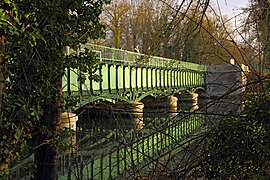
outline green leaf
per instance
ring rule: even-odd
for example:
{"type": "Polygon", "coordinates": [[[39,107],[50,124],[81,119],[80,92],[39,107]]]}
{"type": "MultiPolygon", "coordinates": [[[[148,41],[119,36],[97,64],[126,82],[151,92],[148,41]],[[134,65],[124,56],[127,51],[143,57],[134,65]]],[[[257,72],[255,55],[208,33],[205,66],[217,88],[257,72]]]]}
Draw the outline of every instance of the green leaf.
{"type": "Polygon", "coordinates": [[[20,139],[21,135],[21,130],[17,128],[14,136],[16,140],[20,139]]]}

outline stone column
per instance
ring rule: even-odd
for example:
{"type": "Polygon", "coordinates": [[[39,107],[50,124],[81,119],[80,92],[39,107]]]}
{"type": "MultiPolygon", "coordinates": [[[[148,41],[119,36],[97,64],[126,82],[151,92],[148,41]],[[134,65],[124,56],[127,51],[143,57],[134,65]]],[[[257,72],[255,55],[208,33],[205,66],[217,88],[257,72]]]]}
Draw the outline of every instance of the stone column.
{"type": "Polygon", "coordinates": [[[198,99],[199,96],[198,93],[193,93],[191,94],[192,96],[192,106],[191,111],[195,111],[195,110],[199,109],[198,102],[199,97],[198,99]]]}
{"type": "Polygon", "coordinates": [[[134,128],[135,129],[142,129],[144,125],[143,120],[143,112],[144,104],[141,102],[134,101],[130,103],[126,102],[120,102],[116,104],[117,111],[118,117],[118,121],[119,125],[121,125],[125,126],[129,128],[131,124],[134,128]],[[132,120],[130,123],[129,120],[132,120]]]}
{"type": "Polygon", "coordinates": [[[167,105],[167,110],[168,110],[167,112],[169,113],[169,117],[173,117],[177,115],[178,113],[177,103],[178,99],[177,97],[170,95],[172,96],[167,96],[167,102],[166,100],[165,105],[167,105]]]}
{"type": "Polygon", "coordinates": [[[199,95],[196,93],[185,93],[178,95],[178,108],[183,111],[193,111],[198,109],[199,107],[198,103],[199,95]]]}
{"type": "Polygon", "coordinates": [[[153,114],[153,116],[157,116],[157,114],[162,115],[162,114],[167,116],[172,117],[176,116],[178,112],[177,105],[178,98],[172,95],[171,96],[155,97],[157,98],[152,97],[148,97],[142,100],[142,101],[145,105],[145,112],[153,114]]]}
{"type": "Polygon", "coordinates": [[[74,113],[71,113],[65,112],[61,114],[59,118],[60,120],[60,129],[65,131],[66,132],[67,132],[68,137],[67,137],[63,139],[65,142],[66,143],[72,147],[64,152],[71,152],[75,149],[74,147],[76,143],[76,121],[78,120],[78,116],[74,113]]]}

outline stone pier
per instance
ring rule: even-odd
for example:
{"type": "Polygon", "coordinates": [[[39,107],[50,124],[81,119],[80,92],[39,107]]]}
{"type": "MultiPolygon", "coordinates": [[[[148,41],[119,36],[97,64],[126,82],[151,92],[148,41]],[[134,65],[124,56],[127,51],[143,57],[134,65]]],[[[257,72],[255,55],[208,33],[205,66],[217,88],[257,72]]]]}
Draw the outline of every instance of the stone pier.
{"type": "Polygon", "coordinates": [[[76,149],[75,147],[76,143],[76,123],[78,119],[78,117],[75,113],[71,113],[65,112],[61,114],[59,118],[60,122],[60,129],[64,131],[63,133],[67,133],[67,137],[63,137],[63,140],[71,147],[64,151],[70,153],[76,149]]]}
{"type": "MultiPolygon", "coordinates": [[[[126,102],[120,102],[116,103],[116,108],[115,112],[117,117],[117,122],[119,126],[125,126],[126,128],[130,128],[132,127],[135,129],[142,129],[144,125],[143,120],[143,115],[144,103],[135,101],[130,103],[126,102]]],[[[124,127],[120,127],[122,128],[124,127]]]]}
{"type": "Polygon", "coordinates": [[[181,111],[193,111],[199,109],[198,101],[199,99],[199,94],[197,93],[183,93],[178,95],[177,94],[178,100],[178,109],[181,111]]]}
{"type": "Polygon", "coordinates": [[[167,114],[171,117],[172,117],[176,116],[178,112],[177,105],[178,98],[174,96],[158,97],[155,98],[151,96],[149,96],[142,100],[145,106],[144,111],[146,113],[152,113],[155,117],[156,113],[160,113],[167,114]]]}

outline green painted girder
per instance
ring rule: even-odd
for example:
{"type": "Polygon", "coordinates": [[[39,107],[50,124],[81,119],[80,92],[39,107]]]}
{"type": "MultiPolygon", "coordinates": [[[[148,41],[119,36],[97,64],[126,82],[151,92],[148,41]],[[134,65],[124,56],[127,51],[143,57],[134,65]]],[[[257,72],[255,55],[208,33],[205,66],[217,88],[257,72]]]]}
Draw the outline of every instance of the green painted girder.
{"type": "MultiPolygon", "coordinates": [[[[81,74],[78,69],[66,69],[66,74],[63,78],[62,85],[63,83],[63,93],[65,97],[70,96],[77,97],[81,100],[78,106],[82,106],[85,104],[99,100],[109,100],[125,101],[129,102],[134,101],[139,101],[149,95],[170,95],[184,91],[192,92],[199,88],[204,88],[206,66],[175,60],[156,57],[148,56],[149,62],[140,62],[134,63],[134,56],[146,56],[141,54],[99,46],[92,45],[91,48],[96,47],[95,52],[99,52],[98,56],[100,57],[99,67],[95,74],[101,77],[103,81],[97,82],[88,78],[84,83],[80,82],[80,78],[81,74]],[[115,59],[112,53],[118,54],[119,59],[115,59]],[[121,59],[121,57],[128,57],[131,59],[121,59]],[[109,49],[111,53],[108,58],[108,53],[109,49]],[[102,48],[104,49],[97,49],[97,47],[102,48]],[[107,61],[109,57],[111,60],[107,61]]],[[[84,73],[85,77],[89,77],[89,75],[84,73]]]]}

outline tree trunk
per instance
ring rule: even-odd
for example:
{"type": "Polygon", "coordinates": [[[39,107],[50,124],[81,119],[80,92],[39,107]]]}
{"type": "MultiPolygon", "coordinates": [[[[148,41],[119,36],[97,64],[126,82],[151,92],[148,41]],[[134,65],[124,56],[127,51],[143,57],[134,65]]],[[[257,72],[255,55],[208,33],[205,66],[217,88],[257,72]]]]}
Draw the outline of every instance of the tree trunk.
{"type": "MultiPolygon", "coordinates": [[[[5,87],[5,67],[4,63],[5,45],[4,41],[5,37],[4,36],[0,36],[0,124],[2,124],[3,120],[3,103],[5,87]]],[[[0,172],[6,170],[8,170],[9,162],[5,159],[1,161],[0,162],[0,172]]]]}
{"type": "Polygon", "coordinates": [[[115,37],[115,48],[118,48],[119,50],[121,43],[121,31],[119,27],[117,27],[115,31],[116,32],[115,37]]]}
{"type": "Polygon", "coordinates": [[[2,107],[3,103],[4,87],[4,79],[5,81],[4,76],[4,55],[5,51],[4,42],[4,36],[0,36],[0,122],[1,122],[3,117],[2,116],[2,107]]]}
{"type": "MultiPolygon", "coordinates": [[[[38,147],[35,152],[35,157],[36,171],[34,177],[34,179],[38,180],[53,179],[57,179],[57,150],[56,145],[52,145],[47,143],[46,140],[54,140],[52,139],[54,138],[47,134],[42,134],[42,132],[40,132],[37,136],[37,145],[38,147]]],[[[49,132],[56,132],[57,128],[58,110],[53,104],[54,103],[49,103],[43,107],[45,114],[44,115],[41,120],[43,126],[47,127],[49,132]]]]}
{"type": "MultiPolygon", "coordinates": [[[[58,164],[58,147],[57,149],[58,144],[57,143],[52,145],[53,144],[43,143],[47,140],[55,140],[54,137],[47,134],[43,134],[40,132],[37,136],[37,145],[38,147],[35,152],[35,156],[36,172],[35,171],[34,179],[38,180],[42,180],[49,179],[56,180],[57,178],[58,164]]],[[[59,120],[60,112],[62,105],[61,101],[62,93],[62,84],[60,80],[58,82],[58,93],[60,93],[55,96],[55,101],[53,102],[49,102],[43,107],[44,113],[44,115],[41,120],[43,126],[47,127],[49,132],[53,132],[50,134],[56,134],[59,129],[60,124],[59,120]]]]}

